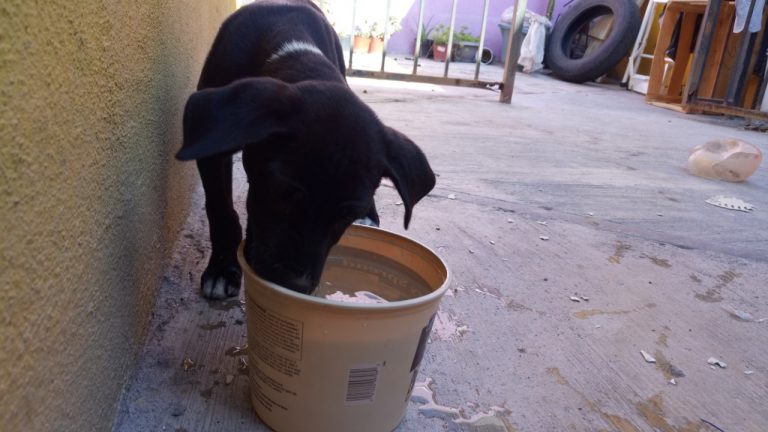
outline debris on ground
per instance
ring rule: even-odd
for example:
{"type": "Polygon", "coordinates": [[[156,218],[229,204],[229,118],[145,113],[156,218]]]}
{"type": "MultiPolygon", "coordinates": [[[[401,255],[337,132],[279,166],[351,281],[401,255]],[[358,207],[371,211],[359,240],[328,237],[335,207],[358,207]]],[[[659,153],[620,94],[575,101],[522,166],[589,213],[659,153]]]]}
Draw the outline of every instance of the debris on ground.
{"type": "Polygon", "coordinates": [[[656,359],[648,353],[643,350],[640,350],[640,352],[644,359],[647,363],[656,363],[656,359]]]}
{"type": "Polygon", "coordinates": [[[536,221],[537,224],[541,225],[546,226],[548,225],[546,221],[536,221]]]}
{"type": "Polygon", "coordinates": [[[225,352],[226,355],[233,357],[244,355],[247,355],[248,346],[246,343],[245,345],[241,347],[235,346],[228,348],[225,352]]]}
{"type": "Polygon", "coordinates": [[[196,363],[188,357],[184,359],[181,364],[182,367],[185,371],[194,368],[196,365],[196,363]]]}
{"type": "Polygon", "coordinates": [[[708,142],[704,144],[695,146],[690,152],[688,163],[688,169],[692,174],[702,177],[733,182],[742,182],[752,175],[759,167],[763,158],[762,152],[755,146],[739,139],[722,139],[708,142]]]}
{"type": "Polygon", "coordinates": [[[448,199],[454,200],[456,199],[456,195],[454,194],[450,194],[446,197],[448,197],[448,199]]]}
{"type": "Polygon", "coordinates": [[[399,206],[403,204],[403,203],[402,201],[398,201],[394,204],[397,206],[399,206]]]}
{"type": "Polygon", "coordinates": [[[510,218],[508,220],[507,218],[507,223],[514,223],[514,220],[510,218]]]}
{"type": "Polygon", "coordinates": [[[538,237],[540,238],[540,239],[544,241],[546,241],[550,239],[548,236],[542,236],[544,235],[538,237]]]}
{"type": "Polygon", "coordinates": [[[495,245],[495,242],[492,240],[491,240],[488,242],[492,245],[495,245]]]}
{"type": "Polygon", "coordinates": [[[581,302],[581,299],[578,297],[574,296],[570,296],[570,300],[576,302],[581,302]]]}
{"type": "Polygon", "coordinates": [[[750,375],[754,374],[754,371],[750,370],[745,370],[743,373],[746,375],[750,375]]]}
{"type": "Polygon", "coordinates": [[[669,384],[673,385],[677,385],[677,383],[675,379],[673,378],[669,380],[669,384]]]}
{"type": "Polygon", "coordinates": [[[749,313],[741,310],[736,309],[730,306],[723,306],[722,308],[731,316],[742,321],[749,322],[755,321],[753,316],[749,313]]]}
{"type": "Polygon", "coordinates": [[[707,361],[707,363],[713,366],[717,366],[721,368],[726,368],[727,364],[721,361],[714,357],[710,357],[707,361]]]}
{"type": "Polygon", "coordinates": [[[755,209],[753,205],[734,197],[716,196],[706,200],[705,202],[712,205],[723,208],[745,212],[749,212],[755,209]]]}

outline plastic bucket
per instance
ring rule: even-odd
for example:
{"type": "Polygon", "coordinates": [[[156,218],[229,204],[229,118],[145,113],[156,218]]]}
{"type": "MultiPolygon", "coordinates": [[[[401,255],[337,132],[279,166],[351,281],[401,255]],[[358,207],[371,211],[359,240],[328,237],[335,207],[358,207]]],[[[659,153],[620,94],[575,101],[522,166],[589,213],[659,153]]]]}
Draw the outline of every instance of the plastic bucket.
{"type": "MultiPolygon", "coordinates": [[[[449,273],[443,261],[427,247],[400,235],[376,228],[353,225],[346,232],[330,255],[341,249],[357,250],[393,261],[418,275],[432,292],[406,300],[374,304],[343,303],[297,293],[262,279],[253,272],[244,260],[241,246],[238,257],[244,272],[249,354],[250,394],[253,407],[261,420],[277,432],[311,431],[315,432],[376,431],[389,432],[396,428],[403,418],[440,300],[449,286],[449,273]]],[[[366,291],[365,280],[394,277],[374,268],[353,265],[349,271],[368,271],[368,279],[362,278],[361,291],[366,291]]]]}

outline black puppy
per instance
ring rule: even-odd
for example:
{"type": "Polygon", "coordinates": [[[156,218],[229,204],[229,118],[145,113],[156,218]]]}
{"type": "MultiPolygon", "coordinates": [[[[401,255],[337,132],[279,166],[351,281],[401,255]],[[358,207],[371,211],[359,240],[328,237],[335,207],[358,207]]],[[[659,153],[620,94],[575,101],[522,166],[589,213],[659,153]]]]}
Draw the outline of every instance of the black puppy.
{"type": "Polygon", "coordinates": [[[299,292],[310,293],[318,283],[329,250],[354,220],[367,217],[379,224],[373,197],[382,177],[390,178],[401,196],[405,210],[404,224],[407,229],[413,206],[435,186],[435,177],[422,151],[404,135],[382,124],[378,117],[347,87],[341,44],[320,10],[308,0],[260,1],[240,9],[223,23],[204,65],[196,93],[189,98],[184,115],[184,143],[176,158],[183,160],[196,159],[204,188],[213,254],[200,282],[205,298],[222,298],[238,295],[242,273],[235,255],[243,234],[232,200],[232,153],[242,150],[243,165],[249,181],[245,251],[245,259],[259,276],[299,292]]]}

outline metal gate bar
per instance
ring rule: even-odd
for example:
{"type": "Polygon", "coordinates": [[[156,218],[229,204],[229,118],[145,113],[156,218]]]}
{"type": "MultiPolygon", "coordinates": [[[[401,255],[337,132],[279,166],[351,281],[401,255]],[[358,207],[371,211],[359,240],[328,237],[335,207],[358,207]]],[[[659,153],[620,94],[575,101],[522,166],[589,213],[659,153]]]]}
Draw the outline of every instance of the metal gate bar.
{"type": "MultiPolygon", "coordinates": [[[[425,4],[425,0],[420,0],[416,38],[414,50],[414,61],[412,74],[385,72],[385,64],[387,52],[386,45],[389,39],[389,14],[392,0],[388,0],[386,7],[385,36],[380,71],[353,69],[354,45],[350,44],[349,60],[347,70],[347,76],[444,85],[501,90],[500,102],[510,104],[516,69],[523,37],[522,30],[523,19],[526,8],[527,0],[519,0],[515,2],[515,19],[511,27],[508,39],[502,42],[507,46],[503,78],[503,82],[479,81],[479,74],[487,27],[489,0],[484,0],[481,29],[480,42],[476,56],[474,79],[452,78],[448,77],[453,44],[453,38],[458,0],[452,1],[449,35],[444,73],[442,77],[425,75],[418,75],[418,64],[421,53],[421,43],[425,4]]],[[[354,32],[358,0],[354,0],[352,10],[352,31],[354,32]]]]}

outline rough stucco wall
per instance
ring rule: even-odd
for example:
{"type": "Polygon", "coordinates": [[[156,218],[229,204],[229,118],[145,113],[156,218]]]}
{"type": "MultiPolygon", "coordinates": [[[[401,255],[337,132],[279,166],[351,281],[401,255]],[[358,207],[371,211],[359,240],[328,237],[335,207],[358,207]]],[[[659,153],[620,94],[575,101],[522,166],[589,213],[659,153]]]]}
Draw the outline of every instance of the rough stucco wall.
{"type": "Polygon", "coordinates": [[[171,157],[181,141],[181,117],[186,97],[193,91],[203,60],[221,21],[234,10],[234,0],[201,1],[165,0],[134,2],[81,0],[37,1],[4,0],[0,7],[0,231],[0,428],[7,431],[58,430],[109,430],[123,382],[127,379],[148,324],[165,256],[188,209],[188,193],[196,179],[193,164],[176,163],[171,157]]]}

